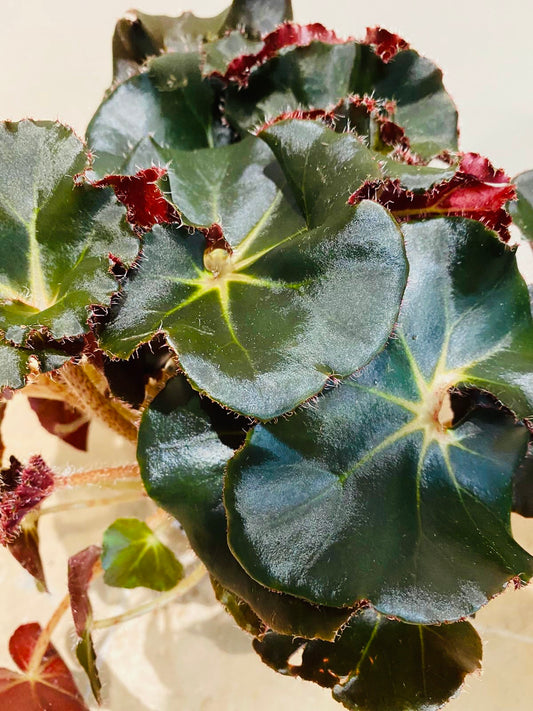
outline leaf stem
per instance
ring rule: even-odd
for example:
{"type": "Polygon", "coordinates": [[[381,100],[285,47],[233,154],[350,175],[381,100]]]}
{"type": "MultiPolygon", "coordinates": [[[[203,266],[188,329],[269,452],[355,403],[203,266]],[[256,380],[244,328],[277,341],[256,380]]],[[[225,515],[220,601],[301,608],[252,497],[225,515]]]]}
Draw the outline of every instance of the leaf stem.
{"type": "Polygon", "coordinates": [[[61,513],[67,511],[110,505],[118,503],[135,502],[133,501],[141,500],[146,497],[145,492],[135,490],[120,496],[111,496],[103,498],[80,500],[72,501],[45,507],[40,510],[40,515],[61,513]]]}
{"type": "Polygon", "coordinates": [[[118,408],[114,406],[113,402],[102,393],[91,380],[81,365],[77,365],[73,363],[67,363],[58,372],[63,382],[77,399],[77,407],[90,416],[95,416],[120,435],[132,442],[137,442],[137,427],[120,412],[118,408]]]}
{"type": "Polygon", "coordinates": [[[28,676],[36,675],[42,660],[47,650],[53,633],[65,612],[69,609],[70,599],[69,593],[61,601],[50,619],[38,638],[30,659],[27,670],[28,676]]]}
{"type": "Polygon", "coordinates": [[[94,485],[113,486],[121,481],[125,481],[138,480],[139,490],[142,490],[142,484],[140,480],[140,471],[137,463],[128,465],[122,465],[114,467],[101,468],[84,472],[78,472],[68,475],[57,476],[55,480],[56,489],[68,488],[73,486],[94,485]]]}
{"type": "Polygon", "coordinates": [[[189,575],[178,583],[175,587],[168,591],[161,594],[153,600],[147,602],[118,615],[93,621],[91,625],[91,629],[105,629],[113,626],[136,618],[167,605],[185,594],[199,583],[207,572],[204,565],[201,562],[189,575]]]}

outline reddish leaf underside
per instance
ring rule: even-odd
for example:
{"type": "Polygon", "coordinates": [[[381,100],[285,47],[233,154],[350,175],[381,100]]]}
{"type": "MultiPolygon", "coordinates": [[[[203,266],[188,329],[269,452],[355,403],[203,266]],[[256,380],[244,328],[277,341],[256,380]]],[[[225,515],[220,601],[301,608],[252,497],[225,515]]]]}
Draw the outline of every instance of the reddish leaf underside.
{"type": "Polygon", "coordinates": [[[371,28],[367,28],[367,33],[363,43],[372,46],[375,52],[384,63],[388,63],[398,52],[409,48],[409,44],[402,38],[398,35],[390,32],[378,26],[371,28]]]}
{"type": "Polygon", "coordinates": [[[89,423],[84,414],[64,401],[42,398],[28,397],[29,404],[37,416],[41,425],[49,432],[79,450],[86,451],[87,446],[89,423]]]}
{"type": "Polygon", "coordinates": [[[347,201],[351,204],[356,204],[365,199],[373,200],[383,205],[400,221],[408,221],[440,216],[461,216],[476,220],[498,233],[503,242],[510,239],[509,227],[511,220],[509,213],[503,208],[505,204],[516,197],[515,188],[503,171],[495,169],[487,159],[472,153],[463,154],[456,174],[449,180],[443,181],[422,192],[414,192],[404,188],[399,180],[375,180],[364,183],[347,201]]]}
{"type": "Polygon", "coordinates": [[[166,175],[166,169],[154,166],[137,172],[134,176],[109,175],[100,180],[92,183],[97,188],[112,187],[118,200],[127,207],[127,220],[137,228],[145,230],[151,229],[155,224],[168,223],[180,223],[181,219],[175,209],[165,198],[157,182],[166,175]]]}
{"type": "Polygon", "coordinates": [[[294,23],[284,23],[263,38],[263,47],[258,53],[242,55],[232,60],[222,78],[228,81],[233,81],[243,86],[247,85],[251,71],[276,55],[281,49],[292,46],[297,47],[308,46],[314,41],[330,44],[342,44],[348,41],[338,38],[335,32],[327,29],[320,23],[301,25],[294,23]]]}
{"type": "Polygon", "coordinates": [[[39,548],[38,517],[31,521],[32,516],[27,516],[22,522],[18,535],[11,541],[7,543],[7,547],[15,559],[21,564],[24,569],[32,575],[45,590],[47,589],[44,571],[39,548]]]}
{"type": "Polygon", "coordinates": [[[70,672],[54,647],[50,643],[34,674],[26,675],[32,655],[42,630],[38,622],[19,626],[9,641],[9,652],[22,673],[0,667],[0,708],[15,711],[41,711],[48,709],[55,711],[89,711],[75,684],[70,672]]]}
{"type": "Polygon", "coordinates": [[[10,457],[10,467],[0,472],[0,543],[6,545],[17,537],[20,530],[20,524],[25,515],[38,507],[41,502],[51,494],[54,488],[54,478],[52,472],[41,457],[37,455],[31,457],[27,465],[23,466],[15,457],[10,457]]]}
{"type": "Polygon", "coordinates": [[[92,615],[92,610],[88,595],[88,588],[94,572],[94,567],[100,558],[101,550],[99,546],[93,545],[86,548],[80,552],[70,557],[68,563],[68,588],[70,596],[70,601],[72,613],[77,634],[81,637],[87,628],[87,621],[92,615]]]}

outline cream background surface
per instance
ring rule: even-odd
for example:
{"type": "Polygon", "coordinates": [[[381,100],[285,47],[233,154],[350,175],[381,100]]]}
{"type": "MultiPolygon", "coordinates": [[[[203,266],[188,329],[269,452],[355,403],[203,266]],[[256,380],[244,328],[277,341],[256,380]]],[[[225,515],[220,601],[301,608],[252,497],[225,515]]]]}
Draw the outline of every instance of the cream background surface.
{"type": "MultiPolygon", "coordinates": [[[[422,1],[359,3],[342,0],[325,2],[292,0],[297,22],[322,21],[342,35],[364,36],[366,25],[381,25],[404,36],[417,50],[436,61],[444,70],[445,84],[459,107],[462,149],[482,152],[513,175],[533,166],[533,112],[531,32],[533,9],[527,1],[453,0],[439,4],[422,1]]],[[[105,711],[236,711],[295,708],[310,711],[326,711],[340,708],[326,691],[297,680],[282,678],[264,667],[250,650],[249,641],[215,603],[207,583],[180,604],[96,635],[104,682],[105,711]]],[[[82,133],[111,79],[111,37],[116,19],[128,9],[127,0],[0,0],[0,117],[16,120],[26,116],[43,119],[60,119],[82,133]]],[[[466,691],[447,707],[452,711],[529,711],[533,694],[533,586],[518,592],[508,591],[477,615],[476,625],[485,642],[485,674],[469,679],[466,691]]],[[[44,623],[64,592],[67,556],[100,539],[102,531],[118,515],[146,515],[147,505],[139,504],[43,517],[42,532],[51,595],[37,595],[31,580],[4,551],[0,551],[0,665],[8,665],[7,640],[16,625],[36,619],[44,623]]],[[[113,463],[134,461],[134,449],[100,426],[93,427],[89,459],[41,432],[23,397],[16,397],[3,428],[12,453],[24,458],[40,450],[57,469],[83,469],[111,459],[113,463]]],[[[96,586],[93,598],[98,617],[113,614],[151,596],[147,591],[125,592],[96,586]]],[[[151,13],[178,14],[187,8],[207,17],[226,7],[225,0],[179,2],[146,0],[138,9],[151,13]]],[[[73,634],[66,619],[54,639],[73,669],[73,634]]],[[[533,552],[533,521],[513,518],[514,535],[533,552]]],[[[523,269],[532,268],[527,248],[520,248],[523,269]]],[[[90,699],[83,673],[75,671],[80,687],[90,699]]]]}

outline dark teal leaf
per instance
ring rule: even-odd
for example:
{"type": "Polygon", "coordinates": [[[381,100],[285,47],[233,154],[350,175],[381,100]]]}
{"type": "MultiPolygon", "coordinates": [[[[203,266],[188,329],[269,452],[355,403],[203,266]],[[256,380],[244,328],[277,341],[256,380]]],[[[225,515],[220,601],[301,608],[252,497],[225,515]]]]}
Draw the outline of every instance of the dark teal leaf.
{"type": "Polygon", "coordinates": [[[214,73],[222,76],[226,73],[228,66],[234,58],[241,55],[254,54],[262,49],[263,43],[260,41],[251,39],[243,34],[241,31],[236,30],[231,32],[219,39],[205,44],[204,52],[205,52],[204,62],[202,66],[202,71],[205,76],[214,73]]]}
{"type": "Polygon", "coordinates": [[[144,587],[160,591],[171,590],[183,577],[183,567],[170,549],[161,542],[144,522],[134,518],[118,518],[104,533],[102,548],[102,565],[104,569],[104,582],[110,586],[127,588],[144,587]]]}
{"type": "Polygon", "coordinates": [[[433,63],[411,50],[401,51],[390,63],[384,64],[369,46],[351,42],[331,45],[315,42],[308,47],[289,48],[252,72],[248,87],[229,86],[226,97],[226,114],[231,123],[240,131],[248,131],[283,112],[303,108],[330,108],[350,94],[371,95],[378,99],[388,99],[396,102],[396,110],[390,118],[405,129],[413,150],[425,159],[446,150],[457,150],[457,110],[442,84],[442,73],[433,63]]]}
{"type": "Polygon", "coordinates": [[[261,36],[270,32],[283,22],[292,20],[293,16],[291,0],[233,0],[225,22],[225,29],[243,28],[247,34],[261,36]]]}
{"type": "MultiPolygon", "coordinates": [[[[212,427],[212,419],[217,419],[219,432],[223,413],[219,407],[218,417],[209,416],[204,409],[207,401],[192,390],[183,376],[176,376],[145,412],[141,422],[137,455],[144,483],[149,496],[178,519],[184,528],[193,549],[201,559],[220,586],[241,598],[266,625],[282,633],[331,639],[352,611],[314,606],[296,598],[268,590],[251,579],[237,562],[228,548],[226,536],[226,519],[222,501],[222,487],[224,467],[234,450],[223,444],[212,427]]],[[[225,416],[226,432],[233,430],[242,436],[242,426],[229,411],[225,416]]],[[[218,407],[212,404],[209,409],[211,413],[218,407]]]]}
{"type": "Polygon", "coordinates": [[[108,174],[134,174],[141,168],[147,168],[160,161],[151,139],[160,145],[184,150],[211,147],[218,143],[224,133],[219,122],[213,118],[216,112],[217,98],[208,79],[203,79],[200,70],[200,56],[198,52],[173,52],[154,59],[148,63],[145,71],[119,84],[109,96],[104,100],[91,120],[87,130],[87,141],[95,156],[92,168],[96,176],[102,177],[108,174]]]}
{"type": "Polygon", "coordinates": [[[482,653],[481,640],[470,623],[464,622],[440,626],[410,625],[387,619],[369,609],[354,615],[333,642],[293,638],[269,632],[261,639],[254,640],[254,648],[264,662],[282,674],[299,677],[332,689],[333,697],[347,708],[359,711],[433,711],[440,708],[459,690],[468,674],[480,669],[482,653]],[[299,649],[303,655],[300,664],[291,663],[290,658],[299,649]]]}
{"type": "MultiPolygon", "coordinates": [[[[138,242],[125,223],[123,208],[117,205],[111,191],[73,183],[73,176],[83,170],[87,157],[84,146],[71,130],[56,123],[25,120],[19,123],[6,122],[0,125],[0,151],[4,165],[0,177],[0,330],[7,340],[22,344],[31,330],[45,328],[53,338],[73,337],[88,331],[87,318],[92,304],[108,305],[117,284],[109,270],[109,253],[128,264],[134,259],[138,250],[138,242]]],[[[12,361],[19,361],[18,373],[25,357],[18,354],[10,356],[12,361]]],[[[17,364],[11,363],[11,378],[16,380],[17,364]]]]}
{"type": "Polygon", "coordinates": [[[517,201],[509,203],[509,209],[515,223],[520,229],[525,237],[530,240],[533,240],[533,170],[522,173],[515,177],[513,181],[517,189],[517,201]]]}
{"type": "Polygon", "coordinates": [[[516,268],[514,254],[479,224],[463,219],[442,219],[405,226],[406,240],[411,271],[398,327],[386,350],[353,378],[319,399],[317,406],[300,411],[285,421],[257,427],[248,437],[247,444],[228,464],[225,492],[230,547],[248,573],[262,584],[324,605],[350,605],[367,598],[380,612],[413,622],[428,624],[458,619],[474,612],[517,575],[526,580],[533,574],[533,559],[511,538],[510,523],[512,474],[526,452],[527,430],[503,412],[480,408],[453,429],[445,409],[448,389],[466,382],[481,382],[507,404],[526,407],[530,397],[533,338],[526,288],[516,268]]]}
{"type": "Polygon", "coordinates": [[[176,18],[159,15],[149,15],[133,9],[117,22],[113,38],[113,78],[115,82],[122,81],[137,73],[145,62],[151,57],[164,52],[185,52],[199,51],[204,40],[215,39],[222,30],[228,11],[224,11],[215,17],[209,18],[196,17],[192,12],[186,12],[176,18]]]}
{"type": "Polygon", "coordinates": [[[184,229],[155,227],[144,243],[144,257],[130,282],[125,284],[121,308],[102,334],[103,348],[123,358],[158,331],[164,331],[179,357],[182,368],[197,388],[237,412],[267,420],[290,410],[319,391],[331,375],[352,373],[383,347],[396,319],[407,272],[401,233],[387,211],[373,203],[363,202],[355,209],[346,203],[351,188],[379,169],[368,151],[353,135],[339,135],[319,123],[296,121],[276,125],[261,135],[272,144],[280,163],[262,141],[253,137],[234,145],[186,154],[161,150],[161,157],[172,162],[169,168],[171,199],[191,226],[219,223],[233,254],[221,249],[212,250],[201,233],[190,234],[184,229]]]}

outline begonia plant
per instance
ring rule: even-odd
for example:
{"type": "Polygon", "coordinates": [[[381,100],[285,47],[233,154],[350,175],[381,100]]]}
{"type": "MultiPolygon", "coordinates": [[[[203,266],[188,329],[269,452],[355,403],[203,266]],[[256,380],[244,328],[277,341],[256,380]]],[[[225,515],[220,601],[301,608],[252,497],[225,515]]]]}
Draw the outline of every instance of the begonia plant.
{"type": "Polygon", "coordinates": [[[533,516],[531,436],[533,405],[533,327],[529,291],[518,269],[510,231],[512,216],[526,237],[533,237],[533,180],[529,172],[513,181],[485,157],[459,149],[456,106],[444,88],[441,71],[397,35],[375,26],[361,39],[343,38],[319,24],[296,25],[289,0],[238,0],[215,18],[150,16],[136,11],[118,22],[113,41],[114,81],[90,122],[84,142],[60,123],[28,119],[0,124],[0,421],[16,389],[26,395],[43,428],[82,451],[94,418],[137,446],[137,464],[72,473],[56,472],[38,453],[22,463],[1,442],[0,541],[46,591],[46,560],[39,555],[38,520],[62,488],[101,486],[112,504],[118,490],[134,499],[148,495],[159,507],[154,519],[121,518],[69,560],[64,598],[45,629],[33,622],[15,628],[8,647],[18,670],[0,669],[1,708],[74,710],[89,708],[50,638],[60,618],[70,608],[77,639],[76,653],[98,702],[102,697],[93,632],[121,620],[95,620],[89,596],[93,579],[121,588],[148,588],[158,593],[122,620],[176,600],[208,574],[217,598],[248,636],[260,660],[277,671],[325,686],[344,707],[365,711],[426,710],[442,707],[481,663],[481,641],[469,618],[509,585],[525,586],[533,574],[533,557],[514,540],[510,525],[511,510],[533,516]],[[160,531],[176,519],[198,560],[184,564],[160,531]]]}

